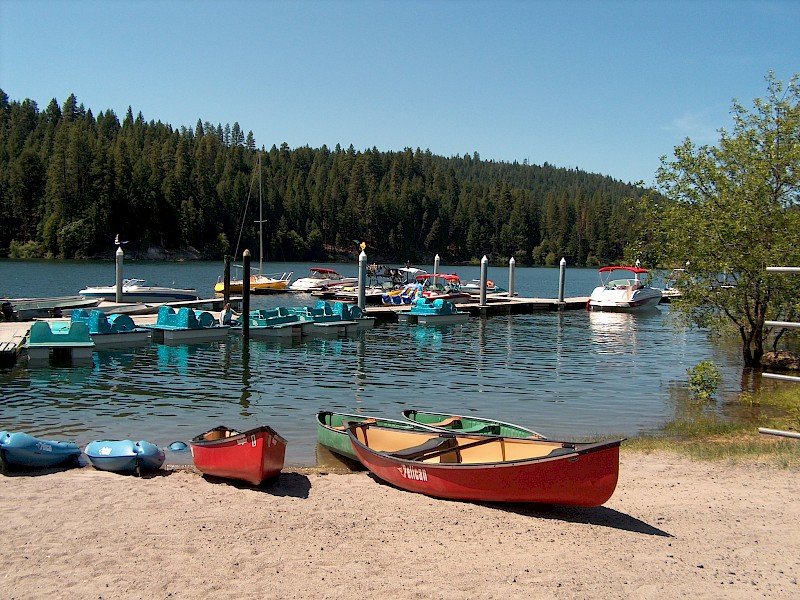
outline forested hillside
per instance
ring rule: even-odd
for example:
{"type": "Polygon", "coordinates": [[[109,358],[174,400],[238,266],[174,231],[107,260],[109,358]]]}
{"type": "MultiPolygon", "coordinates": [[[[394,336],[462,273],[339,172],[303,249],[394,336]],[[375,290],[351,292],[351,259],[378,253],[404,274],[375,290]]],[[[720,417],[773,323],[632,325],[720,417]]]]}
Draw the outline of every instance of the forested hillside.
{"type": "MultiPolygon", "coordinates": [[[[643,190],[605,177],[570,169],[480,160],[479,155],[445,158],[420,149],[397,152],[302,147],[293,149],[283,144],[263,152],[261,176],[264,202],[266,258],[270,260],[322,259],[355,253],[357,241],[365,240],[370,257],[379,260],[417,260],[439,253],[446,262],[467,261],[486,254],[495,262],[514,255],[519,264],[553,264],[563,255],[573,264],[594,264],[621,258],[629,221],[622,199],[639,195],[643,190]]],[[[246,222],[239,250],[247,246],[257,254],[258,178],[253,176],[258,154],[256,140],[236,123],[224,126],[198,121],[193,129],[146,120],[129,109],[122,121],[109,109],[95,115],[72,95],[60,106],[54,98],[43,111],[31,100],[13,101],[0,89],[0,257],[65,257],[112,256],[114,234],[121,233],[134,253],[155,245],[170,250],[194,248],[204,257],[217,259],[235,250],[242,222],[246,222]]]]}

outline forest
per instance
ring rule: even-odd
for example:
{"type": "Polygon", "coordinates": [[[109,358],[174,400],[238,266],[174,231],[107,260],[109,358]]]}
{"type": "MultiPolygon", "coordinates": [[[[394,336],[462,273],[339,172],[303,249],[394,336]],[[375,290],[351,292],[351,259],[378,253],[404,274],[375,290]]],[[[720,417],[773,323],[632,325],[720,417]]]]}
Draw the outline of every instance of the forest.
{"type": "Polygon", "coordinates": [[[215,259],[248,248],[258,255],[259,174],[263,200],[265,260],[288,261],[352,258],[363,240],[371,260],[406,262],[428,259],[437,253],[448,263],[475,261],[485,254],[496,264],[513,256],[520,265],[554,265],[563,255],[571,265],[595,265],[621,259],[632,219],[627,199],[641,197],[646,189],[585,171],[552,166],[482,160],[477,153],[443,158],[424,150],[381,151],[376,149],[289,147],[286,143],[259,148],[251,131],[245,132],[238,123],[223,126],[199,120],[194,127],[176,127],[135,114],[130,107],[122,120],[109,108],[94,114],[72,94],[60,105],[54,98],[43,111],[31,100],[14,101],[0,89],[0,256],[14,258],[111,258],[116,233],[130,242],[126,249],[135,255],[155,246],[168,251],[187,250],[200,258],[215,259]]]}

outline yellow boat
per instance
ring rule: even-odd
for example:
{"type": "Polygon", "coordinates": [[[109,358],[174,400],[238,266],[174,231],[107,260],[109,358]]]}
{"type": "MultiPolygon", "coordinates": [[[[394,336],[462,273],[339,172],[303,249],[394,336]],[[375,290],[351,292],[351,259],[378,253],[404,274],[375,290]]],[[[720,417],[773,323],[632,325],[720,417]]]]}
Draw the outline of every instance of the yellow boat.
{"type": "MultiPolygon", "coordinates": [[[[279,292],[287,290],[293,272],[284,272],[264,275],[260,274],[250,275],[250,292],[254,294],[279,292]]],[[[231,280],[229,289],[230,293],[242,293],[243,289],[243,282],[241,278],[231,280]]],[[[221,277],[215,285],[214,290],[217,294],[222,294],[224,290],[224,282],[221,277]]]]}

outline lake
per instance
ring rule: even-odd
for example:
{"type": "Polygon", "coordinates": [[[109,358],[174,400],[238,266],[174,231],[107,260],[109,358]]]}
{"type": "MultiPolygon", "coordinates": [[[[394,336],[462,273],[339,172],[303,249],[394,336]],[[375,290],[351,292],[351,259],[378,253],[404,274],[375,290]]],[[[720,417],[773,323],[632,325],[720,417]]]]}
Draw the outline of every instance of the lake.
{"type": "MultiPolygon", "coordinates": [[[[288,465],[308,465],[316,462],[314,413],[323,409],[398,417],[403,407],[485,415],[525,425],[552,437],[631,435],[658,429],[675,415],[674,389],[686,386],[686,370],[706,358],[714,361],[723,375],[723,395],[739,392],[741,365],[738,347],[719,346],[704,331],[676,327],[663,304],[656,313],[641,315],[572,311],[473,319],[462,325],[429,328],[388,323],[349,339],[278,342],[251,341],[247,352],[240,337],[232,335],[223,343],[182,346],[149,345],[135,350],[95,352],[91,366],[28,368],[23,364],[0,371],[0,428],[84,443],[99,438],[147,439],[162,446],[191,437],[221,423],[241,430],[267,423],[289,440],[288,465]]],[[[86,285],[111,285],[115,279],[113,261],[7,261],[0,261],[0,296],[16,297],[73,295],[86,285]]],[[[200,296],[209,296],[223,266],[217,262],[125,262],[125,276],[146,279],[148,283],[196,288],[200,296]]],[[[516,289],[522,296],[555,298],[558,290],[558,268],[516,268],[516,289]]],[[[596,270],[569,268],[566,277],[565,296],[588,296],[599,280],[596,270]]],[[[309,295],[254,296],[252,308],[314,303],[309,295]]],[[[267,263],[265,272],[294,271],[296,277],[305,276],[310,264],[267,263]]],[[[442,267],[441,272],[457,272],[464,280],[479,277],[479,267],[442,267]]],[[[507,286],[507,268],[490,267],[489,275],[498,285],[507,286]]],[[[356,275],[357,264],[328,264],[345,275],[356,275]]],[[[190,461],[186,453],[169,456],[174,463],[190,461]]]]}

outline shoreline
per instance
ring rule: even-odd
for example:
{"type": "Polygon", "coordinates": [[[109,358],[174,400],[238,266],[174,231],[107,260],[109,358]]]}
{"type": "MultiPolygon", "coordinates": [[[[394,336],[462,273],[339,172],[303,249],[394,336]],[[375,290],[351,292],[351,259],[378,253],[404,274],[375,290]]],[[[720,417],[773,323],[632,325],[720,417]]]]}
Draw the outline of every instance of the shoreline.
{"type": "Polygon", "coordinates": [[[378,482],[366,473],[331,474],[331,469],[292,468],[260,488],[201,477],[188,469],[174,469],[141,479],[85,468],[33,476],[22,474],[0,476],[0,501],[4,509],[4,544],[0,544],[0,558],[6,566],[0,588],[10,598],[78,597],[193,598],[215,593],[273,598],[335,598],[344,596],[408,598],[523,598],[652,597],[656,595],[737,598],[793,596],[799,593],[800,508],[796,498],[797,469],[691,461],[677,454],[623,452],[616,493],[602,508],[486,504],[446,501],[403,491],[378,482]]]}

